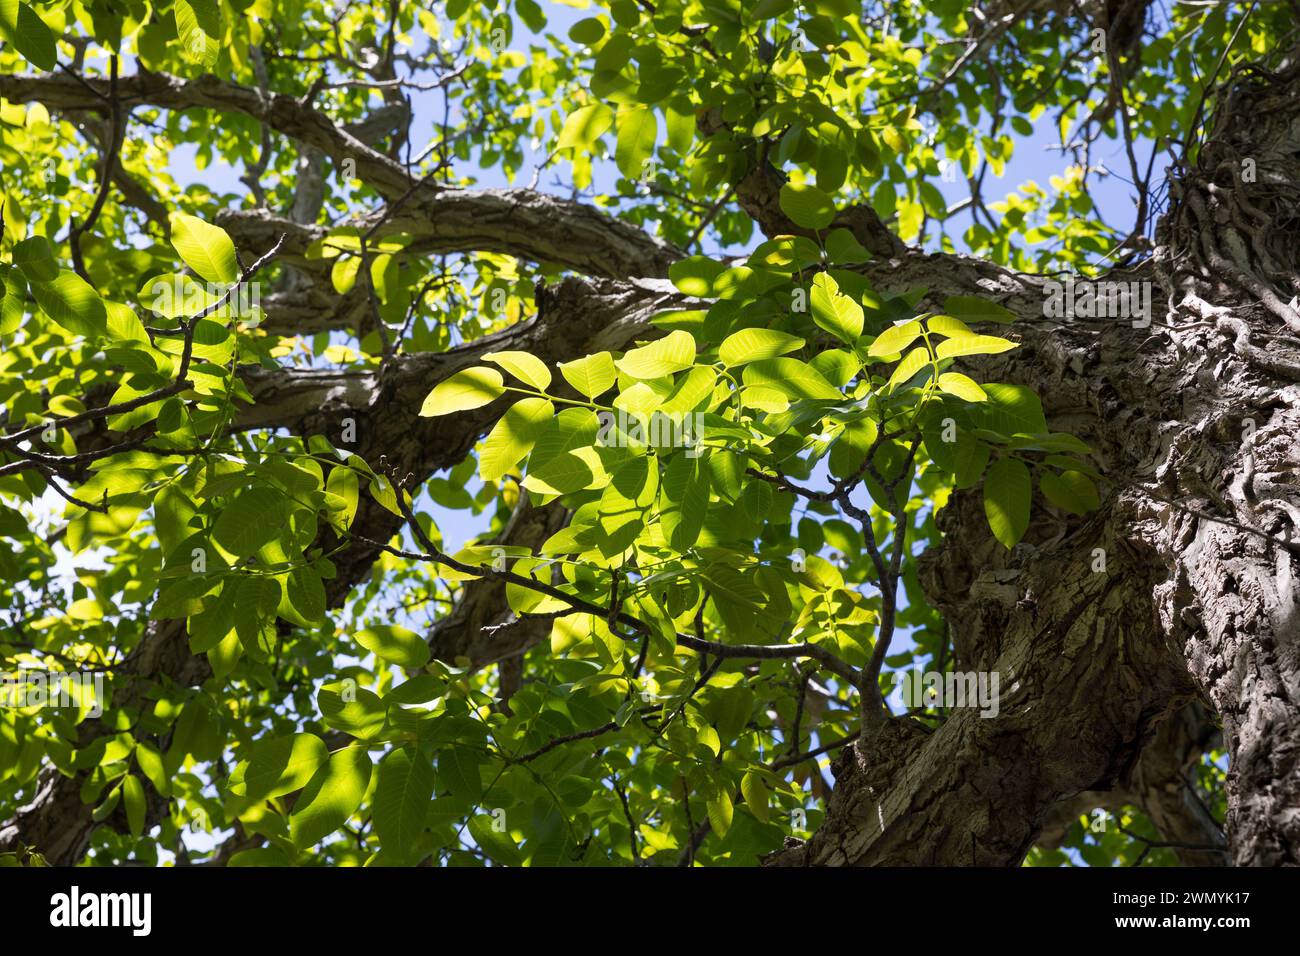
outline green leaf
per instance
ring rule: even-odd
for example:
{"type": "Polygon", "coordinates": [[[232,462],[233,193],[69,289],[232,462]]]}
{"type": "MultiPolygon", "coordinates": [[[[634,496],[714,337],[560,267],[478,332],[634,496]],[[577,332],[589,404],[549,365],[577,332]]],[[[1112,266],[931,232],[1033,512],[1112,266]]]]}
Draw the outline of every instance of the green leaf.
{"type": "Polygon", "coordinates": [[[886,328],[877,336],[868,349],[868,355],[872,357],[882,357],[902,352],[913,341],[922,333],[921,323],[912,320],[899,325],[893,325],[886,328]]]}
{"type": "Polygon", "coordinates": [[[985,514],[994,536],[1008,549],[1013,548],[1026,531],[1029,523],[1032,488],[1029,469],[1022,461],[1010,458],[1001,458],[989,467],[985,480],[983,497],[985,514]]]}
{"type": "Polygon", "coordinates": [[[785,183],[780,189],[779,202],[781,210],[797,225],[806,229],[821,230],[829,226],[834,219],[836,210],[832,198],[825,192],[810,184],[785,183]]]}
{"type": "Polygon", "coordinates": [[[521,866],[524,861],[517,846],[511,838],[508,832],[497,832],[493,826],[494,821],[492,816],[486,813],[476,812],[470,819],[467,827],[476,844],[496,863],[503,866],[521,866]]]}
{"type": "Polygon", "coordinates": [[[550,371],[541,360],[529,353],[521,351],[504,351],[483,354],[483,359],[498,365],[522,381],[540,391],[544,391],[550,386],[552,379],[550,371]]]}
{"type": "MultiPolygon", "coordinates": [[[[734,605],[758,611],[768,604],[768,597],[750,578],[735,567],[722,564],[713,564],[707,570],[704,576],[709,585],[708,590],[715,601],[724,601],[734,605]]],[[[769,487],[766,482],[761,482],[761,487],[769,487]]]]}
{"type": "Polygon", "coordinates": [[[826,241],[826,252],[831,262],[837,265],[855,265],[871,261],[872,255],[857,239],[849,229],[838,228],[831,230],[826,241]]]}
{"type": "Polygon", "coordinates": [[[364,740],[373,739],[382,732],[387,718],[386,710],[379,696],[368,689],[343,682],[323,686],[316,695],[317,706],[326,724],[364,740]]]}
{"type": "Polygon", "coordinates": [[[677,330],[647,345],[630,350],[616,362],[617,368],[632,378],[643,379],[655,379],[691,367],[694,363],[696,355],[696,342],[689,332],[677,330]]]}
{"type": "Polygon", "coordinates": [[[1031,389],[1021,386],[1002,383],[985,383],[982,387],[988,397],[988,402],[981,407],[980,411],[987,428],[1008,436],[1016,433],[1031,434],[1042,434],[1047,432],[1046,421],[1040,399],[1031,389]]]}
{"type": "Polygon", "coordinates": [[[27,283],[21,271],[0,264],[0,279],[4,284],[3,293],[0,297],[0,336],[8,336],[19,328],[26,313],[27,283]]]}
{"type": "Polygon", "coordinates": [[[843,395],[812,367],[795,359],[781,357],[756,361],[746,366],[742,378],[745,384],[751,386],[766,386],[777,390],[794,399],[833,400],[843,399],[843,395]]]}
{"type": "Polygon", "coordinates": [[[1097,509],[1100,503],[1096,486],[1090,478],[1077,471],[1067,470],[1059,474],[1044,468],[1040,474],[1039,483],[1042,493],[1051,503],[1064,510],[1073,514],[1082,515],[1097,509]]]}
{"type": "Polygon", "coordinates": [[[564,379],[579,392],[588,398],[594,399],[614,385],[618,374],[610,352],[600,352],[559,366],[564,379]]]}
{"type": "Polygon", "coordinates": [[[976,354],[996,354],[1017,348],[1018,344],[999,337],[974,334],[975,335],[951,337],[940,342],[935,351],[939,359],[976,354]]]}
{"type": "Polygon", "coordinates": [[[603,38],[606,32],[605,24],[598,17],[588,17],[573,24],[570,28],[568,34],[570,39],[577,43],[587,46],[593,46],[603,38]]]}
{"type": "Polygon", "coordinates": [[[196,654],[209,652],[218,647],[227,636],[235,627],[234,602],[234,593],[240,579],[233,578],[227,580],[223,586],[219,599],[200,613],[189,618],[187,622],[187,628],[191,652],[196,654]]]}
{"type": "Polygon", "coordinates": [[[765,782],[760,775],[751,771],[745,773],[742,779],[741,789],[745,804],[753,815],[762,822],[768,822],[770,813],[769,792],[765,782]]]}
{"type": "Polygon", "coordinates": [[[195,315],[219,302],[220,295],[211,294],[205,284],[198,282],[193,275],[165,274],[150,278],[139,292],[140,301],[147,310],[167,318],[195,315]]]}
{"type": "Polygon", "coordinates": [[[439,777],[453,797],[467,801],[478,801],[483,793],[483,786],[479,755],[469,747],[458,745],[452,745],[439,751],[437,755],[439,777]]]}
{"type": "Polygon", "coordinates": [[[135,754],[137,764],[150,782],[161,795],[168,796],[171,792],[171,782],[162,757],[157,748],[146,742],[142,741],[137,743],[135,754]]]}
{"type": "Polygon", "coordinates": [[[747,262],[748,266],[753,269],[791,275],[820,263],[823,258],[822,250],[815,241],[805,236],[779,236],[774,239],[763,242],[752,252],[747,262]]]}
{"type": "Polygon", "coordinates": [[[725,264],[707,256],[697,255],[678,260],[669,266],[669,278],[677,288],[685,294],[698,297],[706,297],[714,294],[714,283],[727,269],[725,264]]]}
{"type": "Polygon", "coordinates": [[[419,412],[419,417],[435,417],[478,408],[487,404],[504,394],[502,375],[494,369],[481,366],[476,366],[456,373],[436,386],[425,399],[419,412]]]}
{"type": "MultiPolygon", "coordinates": [[[[657,407],[666,415],[679,415],[699,409],[702,403],[709,403],[714,393],[718,378],[718,372],[710,366],[697,365],[675,382],[674,389],[670,396],[657,407]]],[[[654,406],[642,410],[653,412],[654,406]]]]}
{"type": "MultiPolygon", "coordinates": [[[[891,390],[908,382],[919,372],[931,364],[931,358],[929,350],[924,344],[911,350],[898,364],[891,375],[888,384],[891,390]]],[[[925,385],[922,381],[919,385],[925,385]]]]}
{"type": "Polygon", "coordinates": [[[768,520],[774,496],[771,485],[761,480],[754,480],[747,484],[742,493],[741,504],[747,517],[753,522],[758,523],[768,520]]]}
{"type": "Polygon", "coordinates": [[[76,273],[64,270],[52,282],[31,282],[31,289],[39,306],[55,323],[74,334],[90,338],[105,335],[107,330],[107,313],[104,303],[97,292],[76,273]]]}
{"type": "Polygon", "coordinates": [[[709,799],[707,805],[707,815],[713,830],[720,839],[725,837],[731,826],[734,812],[734,808],[731,796],[726,790],[719,788],[709,799]]]}
{"type": "Polygon", "coordinates": [[[479,456],[480,476],[485,482],[496,482],[518,464],[523,457],[528,454],[541,434],[545,425],[555,414],[554,405],[549,400],[529,397],[511,406],[499,420],[485,439],[479,456]]]}
{"type": "Polygon", "coordinates": [[[198,0],[192,5],[184,0],[175,0],[173,8],[177,37],[187,58],[210,69],[215,66],[222,50],[218,38],[207,31],[217,32],[206,4],[198,0]],[[200,17],[200,11],[204,11],[204,15],[200,17]]]}
{"type": "Polygon", "coordinates": [[[40,70],[53,71],[57,60],[56,38],[52,30],[28,5],[17,0],[0,0],[0,32],[17,50],[21,55],[40,70]]]}
{"type": "Polygon", "coordinates": [[[232,779],[230,790],[237,795],[245,796],[251,803],[289,793],[304,787],[329,759],[329,753],[325,743],[316,734],[300,733],[290,736],[265,739],[253,745],[247,764],[239,780],[232,779]]]}
{"type": "Polygon", "coordinates": [[[224,230],[195,217],[182,213],[172,213],[170,217],[171,243],[182,260],[200,276],[210,283],[231,284],[240,278],[234,244],[224,230]]]}
{"type": "Polygon", "coordinates": [[[345,257],[341,256],[335,260],[330,273],[331,283],[335,291],[341,295],[345,295],[353,289],[362,262],[359,256],[351,255],[345,257]]]}
{"type": "Polygon", "coordinates": [[[219,0],[187,0],[188,5],[192,8],[197,22],[201,29],[210,37],[220,39],[222,34],[221,25],[221,15],[219,0]]]}
{"type": "Polygon", "coordinates": [[[430,650],[428,645],[420,635],[410,629],[397,625],[379,625],[357,632],[356,641],[380,658],[408,669],[418,669],[427,664],[430,658],[430,650]]]}
{"type": "Polygon", "coordinates": [[[288,519],[288,501],[280,491],[268,485],[258,485],[239,492],[219,513],[212,529],[212,539],[226,551],[240,558],[249,557],[281,533],[288,519]]]}
{"type": "Polygon", "coordinates": [[[147,348],[150,341],[144,326],[140,319],[130,307],[120,303],[106,302],[107,323],[106,330],[109,337],[119,343],[140,343],[147,348]]]}
{"type": "Polygon", "coordinates": [[[982,402],[987,400],[987,394],[976,382],[967,376],[959,373],[948,372],[940,375],[938,381],[939,388],[946,393],[971,402],[982,402]]]}
{"type": "Polygon", "coordinates": [[[640,105],[620,108],[617,119],[616,165],[626,178],[636,180],[643,176],[646,162],[653,153],[658,133],[657,115],[651,107],[640,105]]]}
{"type": "Polygon", "coordinates": [[[379,765],[372,812],[373,824],[385,853],[391,853],[404,862],[411,862],[411,854],[424,827],[435,784],[433,763],[415,748],[408,747],[392,751],[379,765]]]}
{"type": "Polygon", "coordinates": [[[928,316],[925,323],[930,332],[947,337],[975,335],[965,323],[953,317],[941,314],[928,316]]]}
{"type": "Polygon", "coordinates": [[[944,311],[956,317],[972,321],[990,321],[1003,324],[1014,322],[1016,315],[1002,306],[979,297],[967,296],[951,296],[945,300],[944,311]]]}
{"type": "Polygon", "coordinates": [[[175,484],[171,484],[164,488],[154,497],[153,506],[155,531],[165,553],[169,553],[190,534],[190,523],[196,512],[195,503],[175,484]]]}
{"type": "Polygon", "coordinates": [[[1036,435],[1032,437],[1021,436],[1014,439],[1011,443],[1016,448],[1053,452],[1066,452],[1087,456],[1093,451],[1088,445],[1074,435],[1059,432],[1045,435],[1036,435]]]}
{"type": "Polygon", "coordinates": [[[726,367],[733,367],[766,358],[776,358],[803,347],[805,343],[804,339],[775,330],[762,328],[752,328],[741,330],[730,335],[724,340],[719,348],[719,358],[726,367]]]}
{"type": "Polygon", "coordinates": [[[667,506],[661,509],[664,532],[672,547],[679,552],[687,551],[695,544],[703,526],[709,498],[709,473],[706,461],[680,454],[672,458],[663,478],[662,495],[667,506]]]}
{"type": "Polygon", "coordinates": [[[613,125],[614,113],[610,107],[602,103],[594,103],[578,108],[566,118],[557,142],[557,149],[574,148],[580,153],[589,152],[597,140],[613,125]]]}
{"type": "Polygon", "coordinates": [[[218,587],[220,583],[203,576],[194,576],[180,579],[160,587],[159,592],[150,613],[150,618],[156,620],[189,617],[203,612],[209,604],[215,603],[216,598],[208,596],[218,587]]]}
{"type": "Polygon", "coordinates": [[[838,284],[828,273],[819,273],[813,279],[810,302],[813,319],[818,326],[830,332],[848,344],[854,344],[862,334],[864,319],[864,309],[850,297],[840,292],[838,284]]]}
{"type": "Polygon", "coordinates": [[[592,466],[584,455],[595,457],[593,446],[599,430],[596,414],[589,409],[571,408],[563,411],[545,424],[533,450],[524,487],[546,494],[563,494],[587,488],[594,477],[592,466]]]}
{"type": "Polygon", "coordinates": [[[21,269],[29,282],[47,282],[55,280],[59,274],[59,268],[48,240],[43,236],[32,236],[16,244],[13,249],[13,264],[21,269]]]}
{"type": "Polygon", "coordinates": [[[326,598],[320,574],[311,567],[299,567],[282,577],[282,596],[276,612],[292,623],[305,627],[313,627],[324,619],[326,598]]]}
{"type": "Polygon", "coordinates": [[[368,786],[373,768],[366,750],[356,747],[348,747],[332,755],[328,762],[313,775],[295,804],[290,820],[290,833],[292,841],[298,849],[304,849],[319,842],[344,825],[360,805],[368,786]]]}
{"type": "Polygon", "coordinates": [[[183,706],[174,728],[168,755],[168,763],[172,767],[179,756],[191,755],[198,761],[216,760],[219,754],[224,737],[219,718],[210,699],[201,694],[189,699],[183,706]]]}
{"type": "Polygon", "coordinates": [[[330,469],[326,487],[331,514],[331,521],[340,529],[347,530],[354,520],[359,503],[359,478],[356,471],[343,465],[336,465],[330,469]]]}
{"type": "Polygon", "coordinates": [[[132,774],[128,774],[123,780],[122,785],[123,803],[127,818],[130,831],[132,835],[138,838],[144,833],[146,810],[144,787],[139,778],[132,774]]]}

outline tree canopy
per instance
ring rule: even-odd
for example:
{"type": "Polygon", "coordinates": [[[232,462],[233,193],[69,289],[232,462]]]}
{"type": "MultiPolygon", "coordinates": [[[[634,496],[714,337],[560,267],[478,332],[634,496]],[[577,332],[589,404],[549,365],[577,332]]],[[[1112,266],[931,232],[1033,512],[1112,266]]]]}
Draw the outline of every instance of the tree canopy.
{"type": "MultiPolygon", "coordinates": [[[[1070,364],[1071,340],[1045,303],[1053,280],[1158,282],[1158,229],[1223,113],[1216,92],[1254,62],[1276,67],[1297,25],[1288,3],[762,0],[453,0],[439,4],[289,0],[0,0],[0,283],[0,671],[101,676],[102,695],[0,708],[0,848],[11,862],[411,865],[744,865],[779,861],[827,825],[832,766],[864,739],[916,742],[974,725],[962,778],[979,791],[982,736],[1031,718],[1019,659],[971,656],[942,597],[943,515],[969,500],[996,562],[1046,550],[1049,529],[1104,521],[1108,460],[1054,399],[1050,377],[1021,374],[1025,350],[1070,364]],[[1000,675],[993,715],[906,688],[912,671],[1000,675]],[[1014,174],[1047,147],[1057,170],[1044,184],[1014,174]]],[[[915,862],[1125,865],[1179,862],[1159,816],[1132,791],[1019,810],[1031,836],[989,840],[915,862]]],[[[1212,726],[1179,771],[1209,817],[1224,819],[1226,760],[1212,726]]],[[[1026,745],[1019,765],[1052,763],[1052,753],[1026,745]]],[[[1146,318],[1162,323],[1168,298],[1159,286],[1146,318]]],[[[1016,592],[1009,600],[1031,622],[1035,596],[1016,592]]],[[[817,861],[856,862],[847,848],[817,861]]]]}

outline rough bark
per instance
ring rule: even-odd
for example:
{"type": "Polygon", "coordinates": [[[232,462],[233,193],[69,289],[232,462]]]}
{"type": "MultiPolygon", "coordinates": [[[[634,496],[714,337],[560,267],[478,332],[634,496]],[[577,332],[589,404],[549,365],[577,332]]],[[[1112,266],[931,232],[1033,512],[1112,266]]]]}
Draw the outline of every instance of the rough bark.
{"type": "MultiPolygon", "coordinates": [[[[390,220],[394,230],[408,229],[428,238],[430,251],[487,251],[519,256],[537,262],[551,262],[584,274],[611,277],[661,276],[681,253],[633,225],[623,222],[586,205],[523,189],[461,190],[412,178],[400,163],[370,147],[351,131],[295,97],[282,94],[269,95],[206,75],[190,81],[151,72],[119,79],[119,96],[125,106],[149,105],[174,110],[202,109],[240,112],[340,163],[347,158],[355,163],[357,176],[393,203],[396,212],[390,220]]],[[[0,75],[0,95],[12,103],[40,102],[51,110],[104,112],[107,108],[108,81],[59,75],[0,75]]],[[[316,227],[306,228],[291,218],[277,225],[275,235],[285,231],[296,237],[323,231],[316,227]]],[[[270,247],[273,237],[257,246],[270,247]]]]}
{"type": "MultiPolygon", "coordinates": [[[[1160,724],[1194,697],[1209,700],[1221,719],[1229,761],[1227,834],[1232,862],[1238,865],[1300,864],[1300,652],[1295,593],[1296,529],[1300,524],[1300,342],[1284,333],[1300,320],[1288,301],[1297,289],[1296,184],[1300,182],[1300,105],[1295,68],[1282,75],[1243,70],[1225,86],[1210,142],[1181,180],[1151,268],[1136,277],[1154,281],[1170,306],[1165,324],[1142,330],[1120,325],[1049,328],[1031,279],[989,275],[972,263],[963,276],[1019,314],[1022,348],[982,363],[984,377],[1030,385],[1043,397],[1051,428],[1072,430],[1094,446],[1107,481],[1101,511],[1076,519],[1036,507],[1027,541],[1008,554],[987,538],[977,492],[959,493],[939,517],[945,544],[923,558],[923,585],[951,626],[960,669],[996,670],[1016,681],[996,721],[961,711],[930,734],[913,720],[897,720],[842,754],[826,822],[807,844],[793,844],[769,859],[773,865],[1017,864],[1057,808],[1085,793],[1127,787],[1171,842],[1214,843],[1215,821],[1181,794],[1170,800],[1170,753],[1159,754],[1146,774],[1135,770],[1140,752],[1159,734],[1160,724]],[[1247,156],[1258,165],[1261,189],[1235,175],[1247,156]],[[1097,547],[1107,555],[1106,572],[1092,571],[1097,547]]],[[[1187,862],[1213,862],[1211,850],[1187,862]]],[[[1181,776],[1186,754],[1172,760],[1181,776]]]]}

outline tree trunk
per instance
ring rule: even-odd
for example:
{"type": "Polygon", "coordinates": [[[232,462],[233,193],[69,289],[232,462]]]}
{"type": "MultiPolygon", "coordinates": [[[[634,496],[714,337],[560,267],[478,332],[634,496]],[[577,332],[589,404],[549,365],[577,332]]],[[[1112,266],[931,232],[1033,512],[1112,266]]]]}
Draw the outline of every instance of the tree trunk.
{"type": "MultiPolygon", "coordinates": [[[[1273,866],[1300,864],[1300,622],[1296,614],[1296,530],[1300,520],[1300,342],[1282,328],[1300,329],[1300,313],[1285,303],[1300,287],[1300,101],[1295,68],[1282,75],[1243,70],[1226,85],[1207,146],[1177,184],[1154,258],[1137,272],[1105,278],[1153,282],[1169,313],[1149,328],[1077,323],[1059,328],[1044,320],[1039,279],[984,276],[975,262],[932,289],[930,308],[955,291],[995,293],[1018,315],[1022,348],[984,362],[984,378],[1028,385],[1042,395],[1051,428],[1076,432],[1095,449],[1106,480],[1101,510],[1077,519],[1036,506],[1027,539],[1009,554],[987,534],[978,491],[958,493],[939,517],[945,544],[923,558],[923,584],[952,629],[958,670],[1000,671],[1005,689],[1001,716],[991,721],[962,709],[931,734],[913,720],[899,719],[842,753],[826,822],[806,844],[793,843],[768,859],[772,865],[1018,864],[1058,807],[1104,806],[1113,791],[1146,808],[1170,842],[1212,847],[1215,824],[1182,785],[1185,752],[1170,763],[1172,742],[1151,749],[1148,774],[1136,761],[1187,702],[1202,698],[1218,713],[1229,758],[1227,835],[1232,864],[1273,866]],[[1253,160],[1258,180],[1242,181],[1243,158],[1253,160]]],[[[1218,862],[1215,850],[1182,850],[1184,862],[1218,862]]]]}

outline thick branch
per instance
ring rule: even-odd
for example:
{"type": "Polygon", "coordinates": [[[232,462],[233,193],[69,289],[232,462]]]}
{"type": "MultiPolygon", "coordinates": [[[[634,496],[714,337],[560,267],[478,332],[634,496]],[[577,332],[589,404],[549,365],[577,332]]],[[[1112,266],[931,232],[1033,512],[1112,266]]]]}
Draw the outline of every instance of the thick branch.
{"type": "MultiPolygon", "coordinates": [[[[661,276],[681,253],[638,228],[585,205],[526,190],[456,190],[430,183],[418,186],[391,223],[395,229],[406,229],[431,240],[430,251],[492,251],[559,265],[593,275],[610,277],[661,276]]],[[[149,105],[174,110],[199,108],[240,112],[287,136],[322,152],[338,163],[354,161],[357,176],[392,202],[406,196],[418,183],[401,164],[369,146],[321,112],[286,94],[263,95],[260,91],[228,83],[208,74],[189,81],[164,74],[144,73],[118,79],[116,92],[124,106],[149,105]]],[[[109,87],[108,81],[59,75],[0,75],[0,95],[14,103],[40,102],[50,109],[104,111],[109,87]]]]}

